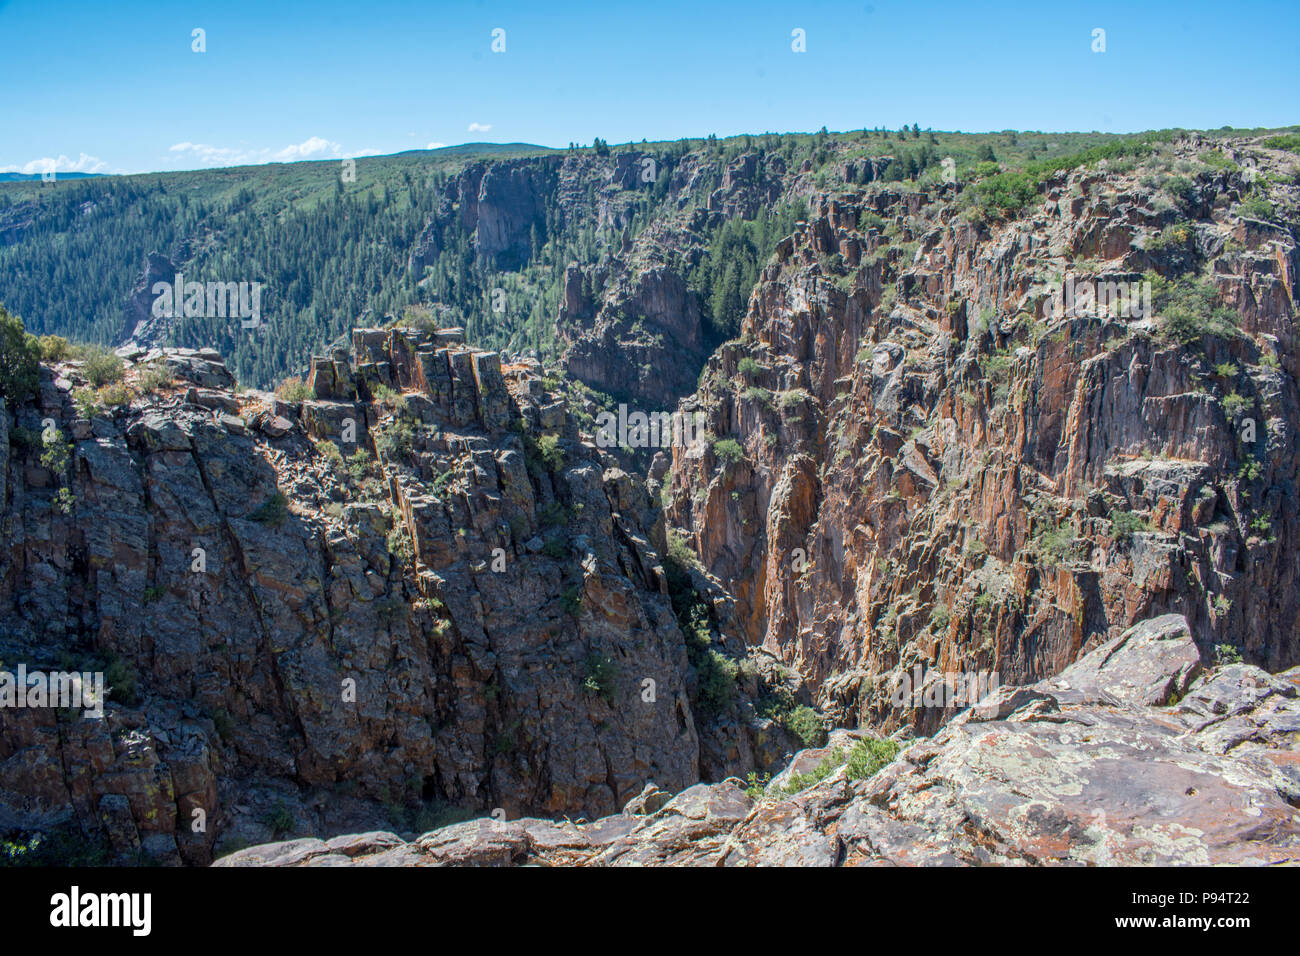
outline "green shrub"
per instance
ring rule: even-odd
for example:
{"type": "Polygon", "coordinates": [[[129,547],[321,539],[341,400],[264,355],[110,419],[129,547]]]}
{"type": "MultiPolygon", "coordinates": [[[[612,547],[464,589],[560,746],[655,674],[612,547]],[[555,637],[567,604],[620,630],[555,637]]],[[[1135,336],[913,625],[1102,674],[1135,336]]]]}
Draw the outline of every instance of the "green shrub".
{"type": "Polygon", "coordinates": [[[287,519],[289,513],[287,498],[281,491],[277,490],[257,508],[248,515],[249,520],[267,524],[277,527],[287,519]]]}
{"type": "Polygon", "coordinates": [[[139,688],[139,678],[134,668],[128,661],[112,651],[97,654],[94,659],[94,669],[103,672],[108,697],[127,707],[137,707],[142,700],[139,688]]]}
{"type": "Polygon", "coordinates": [[[1185,223],[1172,223],[1163,228],[1158,234],[1148,237],[1145,242],[1145,248],[1150,252],[1162,252],[1169,249],[1188,246],[1192,241],[1193,233],[1190,227],[1185,223]]]}
{"type": "Polygon", "coordinates": [[[154,363],[141,370],[137,377],[137,384],[142,393],[152,393],[172,385],[174,380],[172,373],[163,363],[154,363]]]}
{"type": "Polygon", "coordinates": [[[84,346],[79,350],[83,359],[82,373],[94,388],[98,389],[110,384],[120,382],[124,376],[124,366],[121,358],[108,349],[95,346],[84,346]]]}
{"type": "Polygon", "coordinates": [[[38,339],[42,361],[51,362],[61,362],[72,358],[74,354],[74,348],[65,337],[54,335],[42,335],[38,339]]]}
{"type": "Polygon", "coordinates": [[[1273,221],[1276,215],[1275,207],[1272,202],[1259,193],[1252,193],[1241,202],[1238,207],[1239,214],[1254,219],[1265,221],[1273,221]]]}
{"type": "Polygon", "coordinates": [[[667,560],[685,569],[693,567],[698,568],[700,563],[694,551],[687,542],[685,533],[678,529],[669,527],[666,532],[667,544],[667,560]]]}
{"type": "Polygon", "coordinates": [[[1234,338],[1240,335],[1237,325],[1237,316],[1232,310],[1219,304],[1217,288],[1207,280],[1182,279],[1171,281],[1153,273],[1147,273],[1145,278],[1151,282],[1153,309],[1164,318],[1161,333],[1165,339],[1184,345],[1193,344],[1206,337],[1234,338]]]}
{"type": "Polygon", "coordinates": [[[262,821],[272,832],[275,837],[291,832],[295,824],[294,815],[283,801],[278,801],[275,805],[263,814],[262,821]]]}
{"type": "Polygon", "coordinates": [[[1242,413],[1252,407],[1253,403],[1251,400],[1235,392],[1230,392],[1222,398],[1222,403],[1225,414],[1229,419],[1235,419],[1242,413]]]}
{"type": "Polygon", "coordinates": [[[571,511],[558,501],[552,501],[540,507],[537,512],[539,521],[543,528],[561,527],[567,525],[572,516],[571,511]]]}
{"type": "Polygon", "coordinates": [[[38,383],[38,371],[41,352],[39,343],[34,337],[27,334],[20,318],[10,313],[0,305],[0,398],[10,404],[20,403],[35,393],[38,383]]]}
{"type": "MultiPolygon", "coordinates": [[[[374,459],[366,449],[358,448],[346,461],[346,472],[349,479],[355,484],[361,484],[368,477],[374,459]]],[[[448,477],[444,474],[440,479],[448,477]]]]}
{"type": "Polygon", "coordinates": [[[376,450],[386,460],[392,461],[408,457],[412,451],[414,439],[414,429],[410,422],[403,419],[397,419],[380,429],[375,439],[376,450]]]}
{"type": "Polygon", "coordinates": [[[1263,145],[1268,148],[1276,149],[1289,150],[1295,152],[1300,152],[1300,134],[1287,134],[1268,138],[1263,141],[1263,145]]]}
{"type": "Polygon", "coordinates": [[[396,519],[388,534],[386,541],[389,553],[402,566],[410,565],[414,560],[415,554],[411,536],[406,529],[404,520],[396,519]]]}
{"type": "Polygon", "coordinates": [[[1134,533],[1151,531],[1150,526],[1146,519],[1136,513],[1128,511],[1112,510],[1110,516],[1112,527],[1112,537],[1118,542],[1127,544],[1131,540],[1134,533]]]}
{"type": "Polygon", "coordinates": [[[727,464],[734,464],[744,459],[745,455],[742,447],[736,440],[729,438],[714,440],[713,449],[718,458],[727,464]]]}
{"type": "Polygon", "coordinates": [[[299,402],[313,398],[313,392],[307,383],[300,376],[288,376],[275,389],[276,396],[288,402],[299,402]]]}
{"type": "Polygon", "coordinates": [[[803,389],[799,388],[782,392],[779,399],[782,409],[789,410],[798,406],[806,401],[811,402],[813,399],[810,393],[803,389]]]}
{"type": "Polygon", "coordinates": [[[847,774],[850,780],[860,780],[869,778],[892,761],[898,754],[900,747],[896,741],[885,739],[862,738],[850,750],[847,762],[847,774]]]}
{"type": "Polygon", "coordinates": [[[1163,186],[1164,190],[1183,203],[1189,202],[1195,197],[1196,191],[1195,187],[1191,181],[1184,177],[1174,175],[1163,186]]]}
{"type": "Polygon", "coordinates": [[[1242,656],[1240,651],[1237,647],[1224,643],[1215,646],[1215,663],[1220,666],[1232,664],[1239,664],[1243,662],[1242,656]]]}
{"type": "Polygon", "coordinates": [[[752,377],[764,371],[764,367],[751,357],[745,356],[738,361],[738,373],[748,377],[752,377]]]}
{"type": "Polygon", "coordinates": [[[790,774],[785,784],[773,792],[771,796],[790,796],[800,792],[827,778],[845,762],[845,753],[841,748],[837,748],[825,755],[815,768],[808,773],[794,772],[790,774]]]}
{"type": "Polygon", "coordinates": [[[1222,152],[1216,149],[1200,153],[1198,157],[1203,164],[1216,168],[1234,170],[1240,168],[1222,152]]]}
{"type": "Polygon", "coordinates": [[[564,452],[559,446],[559,436],[546,434],[540,437],[537,441],[538,453],[542,462],[549,472],[557,472],[564,464],[564,452]]]}
{"type": "Polygon", "coordinates": [[[58,476],[62,476],[66,469],[71,450],[71,444],[61,431],[55,429],[52,436],[44,440],[43,448],[40,458],[40,462],[42,466],[58,476]]]}
{"type": "Polygon", "coordinates": [[[950,612],[946,605],[937,602],[932,609],[929,620],[931,627],[939,631],[946,629],[950,622],[950,612]]]}
{"type": "Polygon", "coordinates": [[[131,393],[125,385],[119,382],[105,385],[97,390],[96,395],[97,404],[102,408],[111,409],[120,407],[129,403],[131,399],[131,393]]]}
{"type": "Polygon", "coordinates": [[[827,737],[822,717],[814,709],[806,705],[798,705],[791,710],[783,722],[783,726],[803,742],[805,747],[819,747],[824,745],[827,737]]]}
{"type": "Polygon", "coordinates": [[[383,384],[377,384],[373,394],[374,403],[382,408],[393,411],[400,411],[406,408],[406,399],[404,395],[383,384]]]}
{"type": "Polygon", "coordinates": [[[102,835],[85,835],[74,825],[69,824],[38,832],[11,833],[0,839],[0,867],[104,867],[110,864],[112,855],[111,848],[106,837],[102,835]]]}
{"type": "Polygon", "coordinates": [[[1012,216],[1017,214],[1026,206],[1037,199],[1039,192],[1036,178],[1024,172],[1017,173],[1002,173],[980,181],[975,187],[977,199],[982,210],[992,209],[1005,216],[1012,216]]]}
{"type": "Polygon", "coordinates": [[[614,683],[616,678],[617,670],[612,660],[606,655],[594,653],[588,655],[584,662],[586,674],[583,683],[584,690],[600,697],[608,704],[613,704],[614,698],[614,683]]]}
{"type": "Polygon", "coordinates": [[[765,794],[766,787],[770,781],[770,774],[764,772],[761,776],[755,771],[752,770],[747,774],[746,781],[745,793],[751,800],[756,801],[760,800],[765,794]]]}

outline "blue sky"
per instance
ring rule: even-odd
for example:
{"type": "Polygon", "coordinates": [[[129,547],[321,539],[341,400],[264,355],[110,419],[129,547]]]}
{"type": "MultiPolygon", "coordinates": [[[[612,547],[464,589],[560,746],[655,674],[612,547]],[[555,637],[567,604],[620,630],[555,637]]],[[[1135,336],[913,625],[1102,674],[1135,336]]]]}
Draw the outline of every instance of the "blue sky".
{"type": "Polygon", "coordinates": [[[136,172],[381,153],[481,141],[566,145],[600,136],[611,143],[744,133],[909,125],[967,131],[1014,129],[1129,131],[1162,127],[1276,126],[1300,123],[1300,3],[1290,0],[1236,2],[942,2],[677,2],[401,2],[397,0],[165,2],[139,0],[0,0],[0,171],[39,172],[48,159],[61,171],[136,172]],[[206,31],[206,53],[191,51],[194,28],[206,31]],[[505,29],[505,53],[491,52],[493,29],[505,29]],[[806,53],[791,51],[794,29],[806,31],[806,53]],[[1095,28],[1105,29],[1106,52],[1092,52],[1095,28]]]}

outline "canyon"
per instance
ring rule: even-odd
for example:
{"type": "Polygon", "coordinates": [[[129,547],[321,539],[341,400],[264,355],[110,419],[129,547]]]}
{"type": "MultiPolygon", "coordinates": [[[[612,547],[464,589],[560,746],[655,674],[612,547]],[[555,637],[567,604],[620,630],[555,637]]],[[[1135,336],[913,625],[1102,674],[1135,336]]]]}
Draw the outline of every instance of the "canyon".
{"type": "MultiPolygon", "coordinates": [[[[312,356],[301,395],[238,386],[220,351],[133,337],[119,349],[129,401],[87,407],[83,361],[44,361],[36,396],[0,413],[0,665],[107,672],[110,698],[99,721],[48,709],[0,709],[0,833],[69,830],[101,842],[110,861],[200,865],[783,865],[1295,862],[1300,844],[1300,595],[1295,297],[1300,157],[1259,137],[1189,132],[1042,170],[1023,197],[1010,169],[946,181],[891,179],[887,155],[864,160],[832,142],[820,170],[758,147],[723,162],[704,149],[677,156],[646,225],[640,152],[474,161],[447,182],[440,207],[405,256],[419,270],[443,255],[454,222],[481,261],[506,270],[529,261],[536,224],[591,216],[617,237],[597,258],[566,263],[554,330],[560,356],[478,347],[460,326],[372,320],[312,356]],[[799,203],[803,213],[763,260],[732,338],[710,324],[694,277],[720,228],[799,203]],[[704,447],[637,448],[597,440],[611,403],[703,421],[704,447]],[[1063,288],[1146,283],[1152,310],[1057,309],[1063,288]],[[996,674],[997,686],[975,703],[942,690],[953,674],[996,674]]],[[[151,256],[142,283],[178,270],[151,256]]]]}

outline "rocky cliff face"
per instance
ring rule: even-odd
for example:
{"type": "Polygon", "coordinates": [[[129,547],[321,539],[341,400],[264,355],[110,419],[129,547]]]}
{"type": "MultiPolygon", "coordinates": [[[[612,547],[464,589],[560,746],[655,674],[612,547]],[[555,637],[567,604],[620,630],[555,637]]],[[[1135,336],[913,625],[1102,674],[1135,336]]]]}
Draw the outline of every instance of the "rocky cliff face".
{"type": "MultiPolygon", "coordinates": [[[[655,169],[649,158],[623,153],[600,193],[598,219],[622,230],[636,211],[640,194],[662,195],[660,215],[632,240],[625,230],[622,244],[597,265],[572,264],[566,272],[563,297],[556,320],[556,331],[564,347],[564,365],[569,373],[595,390],[654,409],[671,409],[677,401],[695,390],[699,372],[713,346],[697,292],[688,287],[687,276],[705,253],[710,231],[729,218],[751,219],[799,187],[798,177],[787,177],[784,160],[778,153],[762,157],[751,151],[727,163],[700,153],[688,153],[668,169],[655,169]]],[[[576,178],[581,160],[567,161],[562,177],[576,178]]]]}
{"type": "Polygon", "coordinates": [[[1202,670],[1198,649],[1183,618],[1170,614],[1131,629],[1050,680],[1026,687],[1004,687],[930,737],[890,747],[874,762],[862,759],[883,744],[854,731],[837,731],[825,748],[801,752],[788,770],[764,787],[745,788],[736,781],[698,785],[671,797],[648,788],[619,815],[578,823],[535,819],[475,820],[428,833],[413,842],[382,832],[288,842],[248,849],[220,860],[218,866],[479,865],[686,866],[1051,865],[1272,865],[1300,860],[1300,781],[1294,759],[1300,723],[1300,668],[1275,676],[1245,664],[1202,670]]]}
{"type": "MultiPolygon", "coordinates": [[[[1144,167],[1082,168],[1055,174],[1019,216],[972,223],[962,216],[955,185],[909,192],[886,185],[827,197],[779,250],[754,292],[742,336],[711,357],[697,400],[709,415],[713,447],[702,459],[676,454],[668,480],[669,516],[734,602],[728,626],[782,659],[818,687],[817,703],[839,723],[932,731],[955,710],[899,708],[889,703],[903,675],[919,664],[928,672],[995,671],[1005,684],[1040,681],[1137,621],[1162,613],[1180,613],[1204,646],[1227,645],[1272,671],[1300,661],[1296,576],[1289,545],[1297,533],[1296,388],[1292,322],[1297,256],[1294,226],[1254,222],[1238,205],[1260,183],[1294,177],[1294,160],[1244,145],[1234,154],[1242,168],[1201,172],[1181,213],[1143,186],[1144,167]],[[1126,317],[1061,307],[1061,284],[1140,283],[1156,284],[1154,314],[1126,317]],[[1177,295],[1205,294],[1191,330],[1177,295]]],[[[1204,144],[1188,142],[1175,149],[1175,161],[1189,161],[1204,144]]],[[[1274,196],[1293,205],[1295,185],[1281,185],[1274,196]]]]}
{"type": "Polygon", "coordinates": [[[499,356],[459,345],[459,333],[357,330],[353,349],[314,359],[308,399],[292,403],[264,393],[238,392],[215,352],[133,350],[126,385],[139,395],[115,410],[81,408],[71,397],[84,372],[75,362],[44,369],[39,399],[2,423],[5,547],[0,554],[0,660],[34,669],[107,670],[113,691],[102,721],[46,710],[0,710],[0,830],[32,830],[68,823],[109,839],[120,860],[136,852],[166,862],[206,862],[216,850],[289,832],[319,832],[380,825],[416,830],[452,812],[610,813],[653,780],[678,790],[700,780],[700,740],[692,705],[695,677],[666,591],[659,512],[643,486],[581,436],[566,404],[547,390],[535,364],[502,365],[499,356]]]}

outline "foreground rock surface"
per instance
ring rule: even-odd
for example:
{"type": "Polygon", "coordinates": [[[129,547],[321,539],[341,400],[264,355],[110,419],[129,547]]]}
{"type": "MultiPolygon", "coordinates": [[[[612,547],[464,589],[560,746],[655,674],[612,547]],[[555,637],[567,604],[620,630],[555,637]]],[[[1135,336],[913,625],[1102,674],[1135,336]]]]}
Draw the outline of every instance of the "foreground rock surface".
{"type": "MultiPolygon", "coordinates": [[[[735,780],[692,786],[649,815],[628,811],[591,822],[480,819],[430,832],[408,843],[387,832],[252,847],[217,861],[216,866],[677,865],[703,866],[1020,865],[1180,865],[1297,863],[1300,859],[1300,667],[1275,675],[1240,663],[1203,672],[1185,619],[1170,615],[1142,623],[1081,659],[1055,678],[1025,687],[1002,687],[931,737],[915,741],[869,779],[851,780],[844,765],[795,795],[781,793],[777,779],[761,794],[735,780]]],[[[800,753],[795,762],[810,766],[859,734],[840,731],[822,751],[800,753]]]]}

